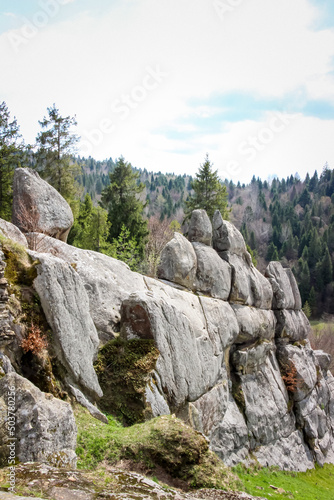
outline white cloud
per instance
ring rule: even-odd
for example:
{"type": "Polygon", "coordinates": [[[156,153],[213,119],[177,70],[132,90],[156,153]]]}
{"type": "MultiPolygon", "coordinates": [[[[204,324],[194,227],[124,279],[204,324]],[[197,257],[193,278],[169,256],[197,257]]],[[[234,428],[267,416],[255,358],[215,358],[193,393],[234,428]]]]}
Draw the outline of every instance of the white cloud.
{"type": "MultiPolygon", "coordinates": [[[[16,115],[24,136],[32,143],[38,130],[38,122],[46,112],[46,107],[55,102],[63,114],[77,115],[80,135],[98,128],[102,119],[116,120],[116,130],[111,134],[104,134],[104,141],[91,153],[100,158],[122,154],[139,166],[160,169],[196,171],[206,151],[212,150],[216,156],[216,167],[228,158],[230,149],[250,126],[261,127],[257,122],[243,122],[185,142],[168,139],[163,133],[164,127],[175,128],[175,133],[196,130],[196,124],[181,125],[178,121],[194,114],[190,104],[192,98],[202,99],[225,92],[240,91],[259,97],[281,98],[287,93],[303,88],[303,98],[322,98],[334,102],[334,89],[331,63],[334,55],[334,30],[313,31],[312,27],[319,13],[305,0],[246,0],[221,20],[209,0],[191,0],[160,2],[153,0],[139,0],[128,2],[116,2],[102,18],[83,11],[61,23],[55,18],[24,42],[16,54],[5,32],[0,38],[0,49],[2,56],[2,94],[12,113],[16,115]],[[122,121],[111,110],[111,103],[122,98],[143,82],[148,68],[157,66],[169,75],[122,121]],[[195,151],[187,156],[179,151],[195,151]]],[[[272,164],[276,168],[280,144],[285,163],[291,170],[301,170],[298,161],[309,163],[329,154],[325,132],[333,127],[332,122],[301,118],[300,127],[288,129],[284,134],[261,155],[268,163],[263,170],[265,177],[272,164]],[[303,140],[309,141],[302,149],[303,140]]],[[[201,116],[214,116],[216,109],[203,105],[196,110],[201,116]]]]}

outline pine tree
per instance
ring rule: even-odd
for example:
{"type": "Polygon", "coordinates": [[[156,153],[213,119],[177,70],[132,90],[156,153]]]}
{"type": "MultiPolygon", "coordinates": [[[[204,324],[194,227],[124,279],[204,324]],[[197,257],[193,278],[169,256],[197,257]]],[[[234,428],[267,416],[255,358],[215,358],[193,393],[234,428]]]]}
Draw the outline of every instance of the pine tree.
{"type": "Polygon", "coordinates": [[[80,193],[80,187],[75,178],[81,174],[81,168],[77,163],[72,161],[72,156],[75,151],[75,145],[79,139],[75,134],[71,132],[71,128],[77,125],[75,117],[62,117],[54,103],[53,107],[47,108],[48,116],[38,123],[44,130],[38,134],[36,141],[39,146],[36,157],[37,161],[37,169],[40,173],[63,197],[69,201],[80,193]]]}
{"type": "Polygon", "coordinates": [[[185,216],[185,220],[189,219],[193,210],[198,209],[205,209],[210,219],[213,217],[214,211],[219,209],[224,219],[228,219],[229,212],[227,208],[227,193],[226,186],[221,184],[218,176],[218,172],[212,170],[212,165],[207,154],[204,162],[200,167],[195,179],[192,183],[192,188],[194,191],[194,195],[190,196],[186,203],[185,216]]]}
{"type": "Polygon", "coordinates": [[[19,130],[16,119],[10,120],[10,114],[5,102],[0,103],[0,218],[11,220],[12,202],[12,186],[15,167],[20,166],[23,159],[23,154],[22,145],[17,144],[20,137],[19,130]]]}
{"type": "Polygon", "coordinates": [[[130,240],[135,241],[141,256],[143,255],[148,232],[147,227],[147,221],[143,219],[143,213],[144,205],[139,198],[145,187],[144,183],[138,183],[139,177],[138,173],[133,172],[131,164],[126,162],[122,156],[117,162],[114,171],[109,174],[110,180],[110,184],[102,192],[102,196],[101,200],[102,204],[108,211],[108,219],[111,225],[109,236],[109,241],[111,242],[119,237],[124,227],[129,233],[130,240]]]}

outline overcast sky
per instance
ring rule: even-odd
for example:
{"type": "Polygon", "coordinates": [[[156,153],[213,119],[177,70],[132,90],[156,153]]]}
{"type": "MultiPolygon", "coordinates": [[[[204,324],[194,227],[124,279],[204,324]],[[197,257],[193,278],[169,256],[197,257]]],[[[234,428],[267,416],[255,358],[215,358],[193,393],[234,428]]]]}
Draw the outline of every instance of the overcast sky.
{"type": "Polygon", "coordinates": [[[135,166],[155,171],[195,174],[207,153],[221,177],[247,183],[254,174],[264,179],[275,174],[282,177],[298,172],[303,178],[307,172],[321,171],[326,162],[334,169],[334,0],[0,0],[0,101],[4,100],[17,119],[26,142],[33,143],[40,128],[38,123],[54,102],[63,116],[76,115],[82,155],[102,159],[122,155],[135,166]]]}

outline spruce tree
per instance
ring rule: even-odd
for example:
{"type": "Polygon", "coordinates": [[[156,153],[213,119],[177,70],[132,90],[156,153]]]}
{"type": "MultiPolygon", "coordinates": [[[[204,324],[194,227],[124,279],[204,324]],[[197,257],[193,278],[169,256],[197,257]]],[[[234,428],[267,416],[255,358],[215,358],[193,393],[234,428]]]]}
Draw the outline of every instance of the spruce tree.
{"type": "Polygon", "coordinates": [[[11,122],[9,111],[5,102],[1,102],[0,105],[0,218],[11,220],[12,204],[12,186],[15,167],[19,166],[23,158],[22,151],[22,145],[17,144],[20,137],[19,130],[15,117],[11,122]]]}
{"type": "Polygon", "coordinates": [[[147,221],[143,219],[143,213],[144,205],[140,199],[140,196],[146,186],[142,183],[138,183],[139,178],[139,174],[133,171],[131,164],[126,162],[122,156],[117,162],[114,171],[109,175],[110,179],[110,183],[102,192],[102,196],[101,200],[102,204],[108,211],[108,219],[111,225],[109,235],[109,241],[111,242],[119,237],[121,233],[129,236],[130,240],[134,240],[137,243],[139,254],[143,256],[146,239],[148,234],[147,225],[147,221]]]}
{"type": "Polygon", "coordinates": [[[39,123],[43,130],[38,135],[36,140],[39,147],[36,155],[37,163],[36,167],[42,177],[48,181],[63,197],[69,201],[79,194],[80,188],[75,178],[81,174],[81,169],[79,165],[71,159],[75,151],[75,145],[79,139],[70,129],[77,124],[75,117],[62,117],[54,103],[53,107],[47,108],[48,113],[48,117],[44,117],[39,123]]]}
{"type": "Polygon", "coordinates": [[[192,189],[194,190],[194,194],[187,199],[185,203],[186,207],[185,212],[185,220],[189,219],[193,210],[198,209],[205,209],[210,219],[212,219],[215,210],[220,210],[222,216],[225,220],[228,219],[229,211],[227,207],[227,193],[226,186],[221,184],[217,171],[213,171],[211,163],[207,154],[204,162],[200,167],[195,179],[192,181],[192,189]]]}

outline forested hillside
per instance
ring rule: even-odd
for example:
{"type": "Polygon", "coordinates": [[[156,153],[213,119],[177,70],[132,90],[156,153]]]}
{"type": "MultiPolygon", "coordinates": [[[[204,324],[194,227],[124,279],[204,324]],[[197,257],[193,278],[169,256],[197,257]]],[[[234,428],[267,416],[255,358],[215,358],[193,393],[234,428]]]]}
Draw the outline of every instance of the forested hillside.
{"type": "MultiPolygon", "coordinates": [[[[307,302],[306,311],[315,318],[324,313],[334,314],[334,279],[333,274],[334,252],[334,173],[326,164],[320,176],[316,172],[302,180],[297,176],[291,176],[286,179],[275,178],[269,183],[253,176],[251,183],[247,185],[225,180],[229,199],[230,219],[241,231],[254,254],[259,269],[263,272],[269,260],[279,260],[286,266],[292,267],[299,283],[303,304],[307,302]]],[[[142,182],[145,187],[142,193],[142,201],[148,203],[144,209],[146,217],[158,216],[160,220],[173,218],[182,223],[184,216],[184,202],[193,192],[191,186],[192,176],[156,173],[133,168],[139,175],[138,182],[142,182]]],[[[78,158],[77,162],[83,166],[83,173],[79,181],[95,202],[99,201],[102,190],[109,184],[109,174],[115,167],[115,162],[111,159],[101,162],[91,158],[87,159],[78,158]]]]}

